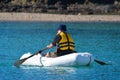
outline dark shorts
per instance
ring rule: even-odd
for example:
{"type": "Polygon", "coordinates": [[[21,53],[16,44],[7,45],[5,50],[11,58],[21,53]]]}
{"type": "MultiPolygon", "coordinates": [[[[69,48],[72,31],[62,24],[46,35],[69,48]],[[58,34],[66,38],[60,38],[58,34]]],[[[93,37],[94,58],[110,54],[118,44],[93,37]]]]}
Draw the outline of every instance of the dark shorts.
{"type": "Polygon", "coordinates": [[[73,53],[76,51],[68,50],[57,50],[57,54],[56,52],[57,56],[61,56],[73,53]]]}

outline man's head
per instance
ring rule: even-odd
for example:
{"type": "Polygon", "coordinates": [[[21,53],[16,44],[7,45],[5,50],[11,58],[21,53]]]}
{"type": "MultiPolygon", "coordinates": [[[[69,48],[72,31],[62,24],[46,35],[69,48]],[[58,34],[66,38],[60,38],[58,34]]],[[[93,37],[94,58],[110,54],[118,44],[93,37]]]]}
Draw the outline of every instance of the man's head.
{"type": "Polygon", "coordinates": [[[67,25],[61,24],[60,24],[57,29],[57,30],[66,31],[67,31],[66,26],[67,25]]]}

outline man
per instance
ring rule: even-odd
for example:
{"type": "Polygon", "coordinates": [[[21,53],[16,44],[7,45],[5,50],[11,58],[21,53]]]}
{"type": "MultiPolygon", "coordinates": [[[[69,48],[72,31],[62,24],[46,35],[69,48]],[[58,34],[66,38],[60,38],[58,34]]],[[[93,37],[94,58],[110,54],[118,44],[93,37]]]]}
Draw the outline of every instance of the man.
{"type": "MultiPolygon", "coordinates": [[[[51,47],[57,46],[57,49],[55,53],[57,56],[57,57],[60,56],[69,54],[74,52],[74,49],[75,45],[74,41],[70,35],[70,34],[67,33],[66,30],[67,32],[66,25],[59,25],[57,29],[57,34],[54,39],[52,43],[46,47],[51,48],[53,48],[51,47]]],[[[50,53],[46,55],[47,57],[50,56],[50,53]]]]}

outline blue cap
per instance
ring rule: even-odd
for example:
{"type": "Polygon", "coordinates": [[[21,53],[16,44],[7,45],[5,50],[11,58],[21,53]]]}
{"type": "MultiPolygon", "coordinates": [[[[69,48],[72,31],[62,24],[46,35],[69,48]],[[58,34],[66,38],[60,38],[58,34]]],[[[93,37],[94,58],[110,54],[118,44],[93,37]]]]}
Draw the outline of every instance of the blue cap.
{"type": "Polygon", "coordinates": [[[67,26],[62,24],[58,26],[57,30],[67,31],[66,27],[67,26]]]}

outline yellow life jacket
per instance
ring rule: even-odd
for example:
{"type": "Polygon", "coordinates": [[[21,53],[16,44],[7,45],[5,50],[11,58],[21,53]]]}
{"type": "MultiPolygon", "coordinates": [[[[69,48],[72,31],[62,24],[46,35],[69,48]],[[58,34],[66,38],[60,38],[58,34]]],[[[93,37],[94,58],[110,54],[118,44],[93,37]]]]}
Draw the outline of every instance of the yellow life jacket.
{"type": "Polygon", "coordinates": [[[75,48],[74,43],[74,41],[70,35],[70,34],[64,32],[60,32],[60,34],[59,34],[61,37],[61,39],[58,44],[60,50],[68,50],[69,49],[74,51],[74,46],[75,48]]]}

